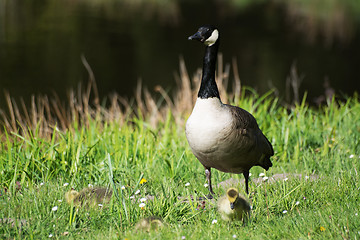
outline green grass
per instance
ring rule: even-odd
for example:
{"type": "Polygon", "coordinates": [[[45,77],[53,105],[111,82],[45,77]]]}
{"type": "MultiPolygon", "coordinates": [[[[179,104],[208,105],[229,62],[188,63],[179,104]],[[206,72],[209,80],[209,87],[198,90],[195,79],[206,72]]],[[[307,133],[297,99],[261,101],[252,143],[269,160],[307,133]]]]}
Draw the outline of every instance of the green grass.
{"type": "MultiPolygon", "coordinates": [[[[243,94],[238,101],[240,106],[249,111],[257,118],[260,127],[274,145],[275,155],[272,159],[273,166],[265,175],[271,176],[277,173],[299,173],[305,175],[317,174],[318,180],[298,179],[281,180],[275,183],[250,184],[252,212],[250,221],[243,226],[240,222],[227,223],[222,221],[213,204],[207,203],[205,209],[198,209],[198,203],[191,200],[190,196],[205,196],[208,192],[205,186],[205,176],[201,165],[189,149],[184,132],[184,123],[189,113],[183,115],[179,124],[169,108],[155,126],[149,125],[149,116],[130,115],[123,121],[106,121],[100,117],[87,116],[87,124],[74,121],[65,129],[58,129],[55,125],[45,138],[41,133],[41,125],[28,127],[27,134],[16,133],[6,128],[2,131],[0,157],[0,217],[3,221],[11,219],[17,223],[13,224],[0,224],[0,239],[35,239],[48,238],[75,239],[181,239],[184,235],[185,239],[232,239],[234,234],[239,239],[360,239],[359,193],[360,185],[360,105],[357,94],[343,102],[331,101],[318,109],[311,108],[304,102],[290,109],[284,107],[270,94],[262,96],[243,94]],[[63,194],[72,187],[78,190],[89,185],[114,187],[116,191],[109,206],[99,210],[83,209],[77,211],[65,202],[63,194]],[[134,226],[140,218],[155,215],[162,217],[166,223],[166,228],[148,233],[135,231],[134,226]],[[139,208],[139,197],[154,196],[154,200],[148,200],[144,209],[139,208]],[[141,178],[145,178],[147,182],[139,185],[141,178]],[[27,222],[19,228],[20,220],[27,222]],[[217,223],[211,224],[215,218],[217,223]],[[57,205],[57,211],[52,210],[57,205]]],[[[242,176],[227,174],[213,170],[213,185],[232,177],[242,180],[242,176]]],[[[257,166],[251,169],[253,179],[264,171],[257,166]]],[[[223,194],[224,189],[216,188],[216,193],[223,194]]]]}

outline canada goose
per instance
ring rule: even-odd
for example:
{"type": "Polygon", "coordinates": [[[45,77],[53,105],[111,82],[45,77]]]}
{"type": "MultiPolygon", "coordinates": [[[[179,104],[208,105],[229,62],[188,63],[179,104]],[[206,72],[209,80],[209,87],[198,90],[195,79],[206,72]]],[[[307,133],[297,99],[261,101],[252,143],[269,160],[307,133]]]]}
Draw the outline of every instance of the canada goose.
{"type": "Polygon", "coordinates": [[[245,221],[249,216],[250,218],[250,206],[248,202],[244,197],[240,196],[238,190],[234,188],[229,188],[227,191],[226,195],[222,197],[218,200],[217,206],[223,220],[227,221],[234,220],[241,220],[245,221]]]}
{"type": "Polygon", "coordinates": [[[254,117],[247,111],[236,106],[232,106],[221,102],[218,89],[215,80],[215,69],[217,54],[219,46],[219,32],[217,28],[211,25],[206,25],[199,28],[197,32],[188,38],[190,40],[198,40],[206,45],[203,63],[203,67],[201,83],[196,102],[192,112],[186,123],[185,131],[188,142],[193,153],[204,167],[210,193],[209,199],[214,194],[211,183],[211,168],[217,169],[223,172],[234,173],[243,173],[245,179],[246,193],[248,193],[248,187],[249,171],[252,166],[260,166],[267,170],[272,166],[270,159],[274,152],[271,144],[261,131],[254,117]]]}
{"type": "Polygon", "coordinates": [[[89,188],[85,188],[78,192],[73,189],[68,192],[65,193],[65,198],[68,204],[72,204],[75,206],[88,206],[95,207],[99,204],[109,203],[112,195],[112,190],[107,188],[101,187],[93,187],[89,188]]]}
{"type": "Polygon", "coordinates": [[[156,230],[164,226],[163,220],[159,217],[153,216],[145,218],[144,218],[139,221],[135,226],[135,230],[137,231],[141,230],[142,231],[146,231],[148,232],[152,230],[156,230]]]}

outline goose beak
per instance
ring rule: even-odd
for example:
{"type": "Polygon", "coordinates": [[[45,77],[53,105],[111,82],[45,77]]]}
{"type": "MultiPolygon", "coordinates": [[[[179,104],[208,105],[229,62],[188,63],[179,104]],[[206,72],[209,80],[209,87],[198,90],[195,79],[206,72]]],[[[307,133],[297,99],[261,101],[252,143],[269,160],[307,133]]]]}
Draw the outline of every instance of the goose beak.
{"type": "Polygon", "coordinates": [[[234,203],[230,203],[230,207],[233,211],[234,207],[234,203]]]}
{"type": "Polygon", "coordinates": [[[188,36],[188,40],[197,40],[201,42],[205,41],[204,40],[204,38],[202,37],[200,32],[196,32],[195,34],[189,37],[188,36]]]}

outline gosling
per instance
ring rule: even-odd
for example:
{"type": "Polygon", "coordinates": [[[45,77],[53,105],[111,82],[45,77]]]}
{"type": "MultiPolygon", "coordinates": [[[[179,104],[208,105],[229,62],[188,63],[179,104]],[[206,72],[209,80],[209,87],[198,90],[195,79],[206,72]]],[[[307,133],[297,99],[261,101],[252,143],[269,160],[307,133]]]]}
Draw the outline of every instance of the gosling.
{"type": "Polygon", "coordinates": [[[234,188],[229,188],[227,191],[226,195],[222,197],[218,200],[217,206],[223,220],[227,221],[242,220],[244,223],[250,216],[250,212],[251,208],[249,203],[248,202],[244,197],[240,196],[238,190],[234,188]]]}
{"type": "Polygon", "coordinates": [[[153,230],[157,230],[163,227],[164,225],[163,221],[160,217],[152,216],[150,217],[144,218],[139,221],[135,226],[135,230],[138,231],[144,231],[149,232],[153,230]]]}
{"type": "Polygon", "coordinates": [[[85,188],[78,192],[76,190],[72,189],[68,192],[65,193],[65,198],[67,203],[79,207],[85,206],[90,207],[96,207],[100,205],[109,203],[111,199],[112,194],[112,190],[107,188],[101,187],[93,187],[89,188],[85,188]]]}

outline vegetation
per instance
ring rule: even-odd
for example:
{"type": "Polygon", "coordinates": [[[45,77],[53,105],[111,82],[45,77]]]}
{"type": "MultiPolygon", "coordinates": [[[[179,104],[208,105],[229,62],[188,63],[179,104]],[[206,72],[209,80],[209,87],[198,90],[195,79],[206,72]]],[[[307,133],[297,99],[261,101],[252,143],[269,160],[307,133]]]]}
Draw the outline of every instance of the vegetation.
{"type": "MultiPolygon", "coordinates": [[[[15,102],[8,96],[9,114],[2,114],[0,166],[0,237],[4,239],[20,238],[119,239],[303,239],[307,238],[324,239],[360,239],[359,199],[360,177],[360,103],[357,94],[343,102],[328,98],[327,103],[317,109],[308,107],[305,95],[302,102],[291,107],[285,107],[270,93],[259,96],[249,88],[241,87],[239,80],[235,76],[234,93],[227,92],[228,75],[219,68],[218,81],[223,101],[238,105],[253,113],[262,129],[274,146],[275,155],[272,159],[274,166],[265,174],[269,177],[279,173],[302,174],[302,178],[284,178],[275,182],[266,181],[264,177],[261,182],[250,181],[251,219],[244,226],[239,222],[223,222],[211,201],[202,206],[194,199],[208,194],[203,168],[190,151],[184,133],[184,124],[191,110],[199,80],[199,74],[195,74],[191,81],[182,62],[178,90],[171,98],[160,86],[156,90],[163,96],[158,101],[139,85],[135,100],[127,100],[113,94],[108,101],[100,102],[96,95],[90,98],[90,93],[96,93],[96,85],[92,80],[86,90],[69,94],[68,104],[45,97],[33,98],[31,106],[15,102]],[[64,194],[72,188],[79,190],[90,185],[112,187],[114,193],[110,203],[98,208],[75,208],[65,202],[64,194]],[[152,215],[162,217],[165,227],[150,232],[136,231],[134,226],[141,219],[152,215]],[[309,178],[305,176],[316,176],[319,178],[309,178]]],[[[213,183],[217,184],[231,177],[241,180],[242,176],[228,174],[213,170],[213,183]]],[[[263,171],[255,166],[251,171],[253,180],[263,171]]],[[[225,190],[218,186],[214,192],[224,194],[225,190]]],[[[243,191],[244,187],[241,183],[237,187],[243,191]]]]}
{"type": "MultiPolygon", "coordinates": [[[[345,45],[353,40],[359,28],[360,18],[358,17],[360,12],[360,2],[353,0],[298,0],[289,1],[283,0],[267,1],[269,0],[227,0],[226,11],[232,13],[242,11],[247,8],[263,4],[264,5],[268,4],[268,10],[279,8],[283,9],[287,18],[288,24],[292,26],[296,31],[300,32],[303,38],[308,42],[313,43],[319,40],[327,46],[330,46],[335,43],[339,42],[345,45]]],[[[272,21],[270,17],[268,21],[272,21]]]]}

